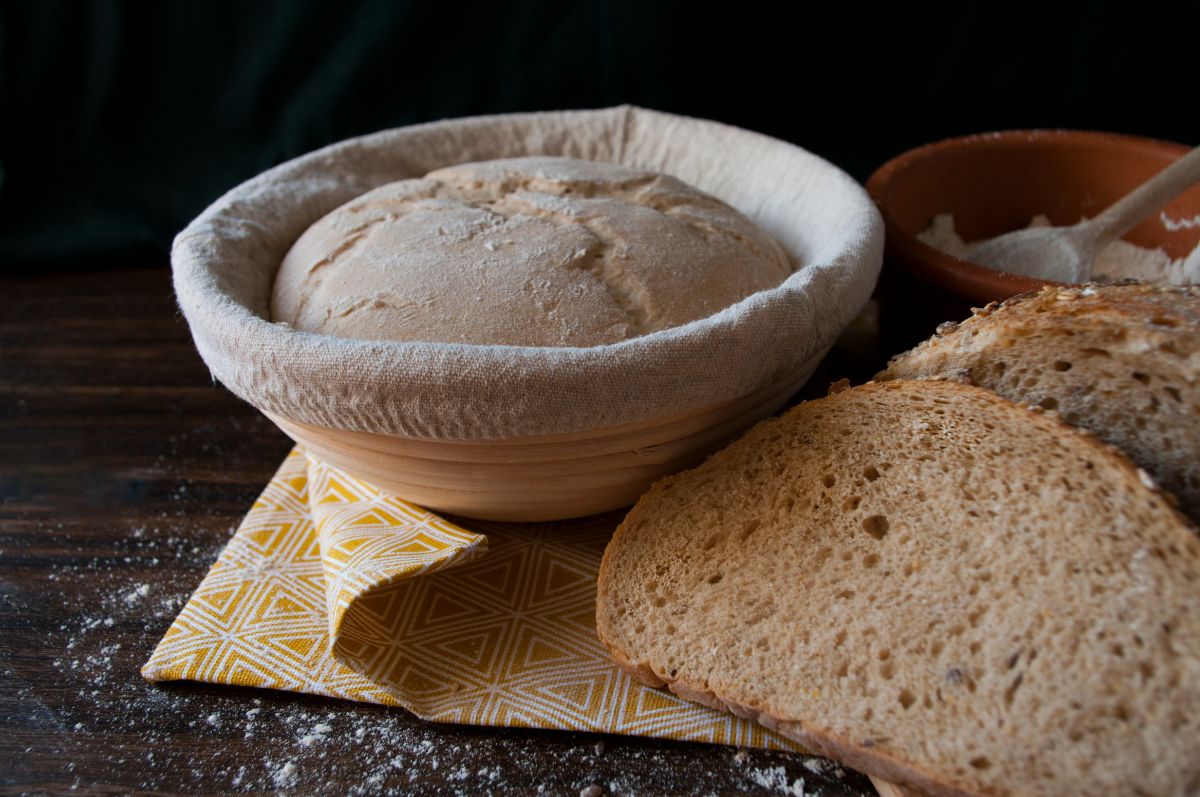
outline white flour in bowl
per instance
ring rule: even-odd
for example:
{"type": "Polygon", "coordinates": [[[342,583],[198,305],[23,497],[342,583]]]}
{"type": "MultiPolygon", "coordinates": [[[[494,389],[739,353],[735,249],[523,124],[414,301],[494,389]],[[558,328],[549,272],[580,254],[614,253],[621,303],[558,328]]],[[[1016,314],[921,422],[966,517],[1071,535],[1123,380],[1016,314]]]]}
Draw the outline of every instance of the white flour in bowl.
{"type": "MultiPolygon", "coordinates": [[[[1150,249],[1119,239],[1100,250],[1093,265],[1092,279],[1106,281],[1131,278],[1149,282],[1158,282],[1177,285],[1200,283],[1200,244],[1184,257],[1172,260],[1161,248],[1150,249]]],[[[916,236],[922,242],[954,257],[963,259],[968,243],[956,232],[953,214],[943,213],[935,216],[929,226],[916,236]]],[[[1049,219],[1040,214],[1033,217],[1027,228],[1052,226],[1049,219]]]]}

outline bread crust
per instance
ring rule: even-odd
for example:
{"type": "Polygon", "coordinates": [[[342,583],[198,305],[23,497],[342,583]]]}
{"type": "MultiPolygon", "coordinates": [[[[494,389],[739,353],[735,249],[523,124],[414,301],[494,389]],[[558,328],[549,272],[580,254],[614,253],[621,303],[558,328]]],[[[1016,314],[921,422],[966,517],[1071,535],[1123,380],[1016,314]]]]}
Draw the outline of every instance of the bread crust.
{"type": "Polygon", "coordinates": [[[730,712],[739,717],[753,721],[794,741],[813,752],[839,762],[849,767],[894,783],[920,789],[935,797],[986,797],[985,793],[965,791],[937,779],[932,773],[884,754],[856,744],[829,732],[820,730],[799,721],[782,721],[763,710],[724,699],[709,689],[678,679],[671,679],[644,663],[633,663],[601,635],[601,640],[617,665],[641,683],[652,688],[665,688],[682,698],[717,710],[730,712]]]}
{"type": "Polygon", "coordinates": [[[1017,402],[1041,403],[1062,413],[1070,422],[1093,431],[1128,455],[1178,498],[1190,517],[1200,521],[1200,417],[1195,408],[1200,400],[1200,287],[1125,282],[1116,284],[1045,288],[977,309],[967,321],[942,324],[932,338],[893,358],[875,380],[934,378],[969,381],[1017,402]]]}
{"type": "Polygon", "coordinates": [[[940,325],[935,334],[912,349],[892,357],[886,367],[875,376],[876,382],[909,377],[898,374],[900,364],[917,359],[931,350],[946,347],[980,327],[1003,323],[1057,326],[1061,319],[1071,319],[1073,323],[1099,329],[1116,325],[1133,328],[1143,335],[1158,340],[1179,337],[1173,330],[1190,330],[1193,335],[1200,326],[1200,285],[1172,285],[1141,283],[1129,280],[1110,284],[1092,283],[1078,287],[1046,286],[1039,290],[1019,294],[1000,302],[993,302],[981,308],[973,308],[971,317],[961,322],[949,321],[940,325]],[[1157,318],[1160,323],[1150,323],[1157,318]]]}
{"type": "MultiPolygon", "coordinates": [[[[972,786],[900,758],[865,741],[857,743],[811,721],[774,715],[769,707],[738,702],[703,683],[696,683],[657,669],[651,662],[634,660],[617,645],[604,608],[611,581],[614,553],[637,520],[647,498],[662,490],[677,475],[658,481],[619,526],[605,552],[600,569],[596,621],[598,635],[616,664],[640,682],[652,687],[664,687],[683,698],[750,719],[814,751],[875,777],[921,790],[937,797],[994,797],[1008,792],[972,786]]],[[[1186,542],[1200,555],[1200,534],[1187,516],[1177,510],[1153,480],[1119,451],[1085,430],[1066,423],[1054,414],[1012,402],[973,385],[954,382],[938,382],[939,389],[952,393],[985,394],[1004,412],[1030,413],[1049,426],[1047,432],[1071,437],[1087,446],[1092,456],[1119,470],[1124,478],[1160,498],[1180,525],[1190,531],[1186,542]]],[[[905,389],[905,385],[931,384],[896,380],[884,383],[871,382],[854,389],[858,391],[905,389]]],[[[800,411],[802,404],[789,412],[800,411]]]]}

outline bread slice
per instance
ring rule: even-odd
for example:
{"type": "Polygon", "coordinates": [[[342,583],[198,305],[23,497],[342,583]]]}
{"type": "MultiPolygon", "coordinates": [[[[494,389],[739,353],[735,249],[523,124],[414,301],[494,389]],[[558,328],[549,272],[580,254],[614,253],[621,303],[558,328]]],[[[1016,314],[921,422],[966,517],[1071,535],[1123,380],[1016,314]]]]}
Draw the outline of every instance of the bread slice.
{"type": "Polygon", "coordinates": [[[1200,523],[1200,287],[1127,284],[1078,288],[1046,288],[979,311],[964,323],[943,325],[936,336],[895,359],[875,379],[964,378],[1013,400],[1057,410],[1065,421],[1085,428],[1121,449],[1179,499],[1183,510],[1200,523]]]}
{"type": "Polygon", "coordinates": [[[875,776],[941,795],[1182,795],[1200,786],[1200,538],[1132,463],[1091,436],[976,387],[950,381],[872,383],[803,405],[758,426],[702,466],[656,483],[622,522],[606,551],[598,579],[597,631],[617,661],[644,682],[756,720],[803,744],[875,776]]]}

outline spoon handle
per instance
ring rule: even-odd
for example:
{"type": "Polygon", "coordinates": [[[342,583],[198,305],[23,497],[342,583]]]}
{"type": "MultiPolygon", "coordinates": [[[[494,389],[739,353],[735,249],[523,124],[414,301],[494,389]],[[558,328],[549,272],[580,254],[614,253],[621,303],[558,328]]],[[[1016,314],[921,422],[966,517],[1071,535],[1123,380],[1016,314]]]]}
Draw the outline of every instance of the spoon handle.
{"type": "Polygon", "coordinates": [[[1120,236],[1200,180],[1200,147],[1197,147],[1168,166],[1152,178],[1139,186],[1094,217],[1089,224],[1095,232],[1098,248],[1120,236]]]}

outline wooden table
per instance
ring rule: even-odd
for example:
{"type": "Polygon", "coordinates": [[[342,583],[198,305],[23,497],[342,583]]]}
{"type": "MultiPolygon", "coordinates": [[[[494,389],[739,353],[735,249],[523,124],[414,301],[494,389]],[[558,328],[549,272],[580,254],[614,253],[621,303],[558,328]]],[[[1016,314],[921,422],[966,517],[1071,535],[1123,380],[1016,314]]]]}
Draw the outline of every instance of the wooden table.
{"type": "Polygon", "coordinates": [[[174,305],[166,267],[152,269],[15,278],[0,282],[0,645],[0,792],[100,794],[197,792],[377,794],[533,793],[558,794],[800,794],[843,795],[874,794],[864,778],[805,756],[628,737],[435,725],[398,710],[291,694],[184,683],[156,687],[141,680],[138,670],[292,444],[258,412],[212,382],[174,305]]]}

